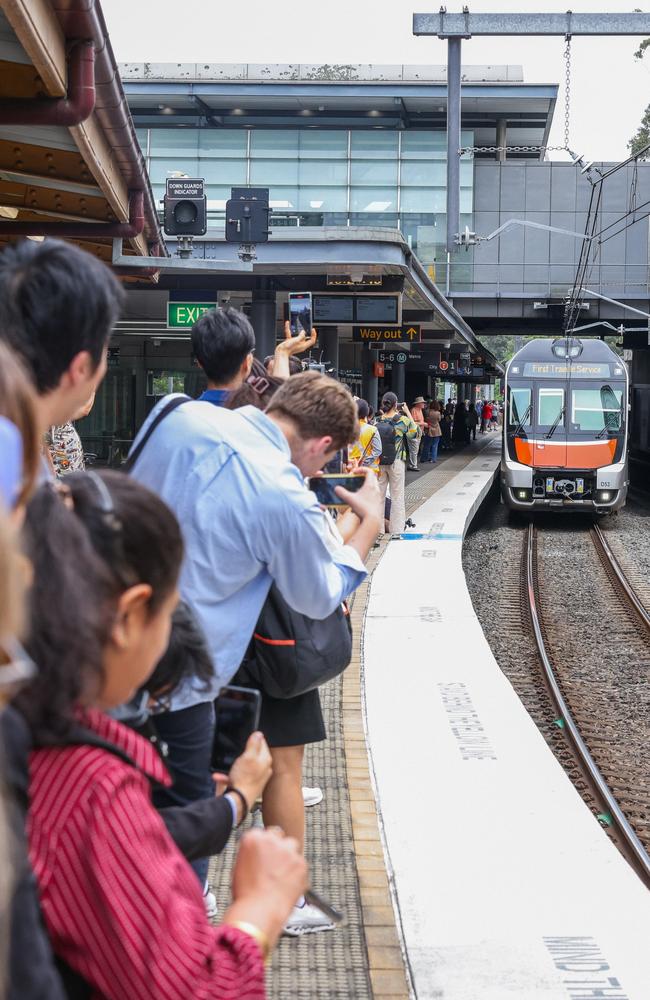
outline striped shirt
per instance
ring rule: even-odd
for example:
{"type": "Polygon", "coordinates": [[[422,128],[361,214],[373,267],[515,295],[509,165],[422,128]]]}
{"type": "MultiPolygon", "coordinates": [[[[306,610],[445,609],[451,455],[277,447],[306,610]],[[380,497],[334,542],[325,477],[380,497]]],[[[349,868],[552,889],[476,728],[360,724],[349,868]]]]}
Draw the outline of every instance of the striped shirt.
{"type": "Polygon", "coordinates": [[[44,918],[55,953],[92,985],[94,1000],[184,1000],[191,998],[230,1000],[263,1000],[266,994],[261,949],[251,937],[233,927],[213,927],[207,922],[200,885],[152,805],[148,777],[169,787],[172,780],[152,746],[144,738],[97,710],[87,710],[79,716],[81,724],[129,756],[136,768],[106,749],[87,745],[38,749],[30,755],[30,807],[28,827],[30,859],[37,879],[44,918]]]}

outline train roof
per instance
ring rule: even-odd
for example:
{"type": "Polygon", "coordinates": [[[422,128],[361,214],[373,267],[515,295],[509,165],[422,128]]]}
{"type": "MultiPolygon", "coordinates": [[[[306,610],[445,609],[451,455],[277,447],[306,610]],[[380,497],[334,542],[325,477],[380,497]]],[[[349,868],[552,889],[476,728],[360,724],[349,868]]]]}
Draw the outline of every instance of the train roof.
{"type": "MultiPolygon", "coordinates": [[[[558,360],[558,356],[552,351],[553,344],[565,340],[562,336],[553,338],[537,338],[526,343],[514,356],[511,362],[515,360],[522,361],[551,362],[558,360]]],[[[580,343],[582,346],[582,351],[578,357],[581,362],[621,363],[621,358],[605,342],[595,338],[571,338],[571,344],[580,343]]]]}

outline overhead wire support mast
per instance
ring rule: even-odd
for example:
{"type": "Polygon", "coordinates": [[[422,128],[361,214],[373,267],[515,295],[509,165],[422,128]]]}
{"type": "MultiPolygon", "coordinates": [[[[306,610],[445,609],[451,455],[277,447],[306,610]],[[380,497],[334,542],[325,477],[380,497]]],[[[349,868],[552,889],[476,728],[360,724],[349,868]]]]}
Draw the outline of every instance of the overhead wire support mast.
{"type": "MultiPolygon", "coordinates": [[[[574,36],[650,36],[650,15],[641,12],[614,14],[586,13],[513,13],[486,13],[472,14],[466,5],[461,13],[448,13],[444,6],[436,13],[414,13],[413,18],[413,31],[415,35],[435,36],[448,42],[447,86],[448,90],[447,111],[447,252],[455,249],[460,231],[460,186],[461,66],[461,41],[475,36],[562,36],[568,41],[574,36]]],[[[568,103],[565,109],[565,144],[568,148],[568,118],[569,108],[568,103]]],[[[567,82],[569,79],[570,65],[567,59],[567,82]]]]}

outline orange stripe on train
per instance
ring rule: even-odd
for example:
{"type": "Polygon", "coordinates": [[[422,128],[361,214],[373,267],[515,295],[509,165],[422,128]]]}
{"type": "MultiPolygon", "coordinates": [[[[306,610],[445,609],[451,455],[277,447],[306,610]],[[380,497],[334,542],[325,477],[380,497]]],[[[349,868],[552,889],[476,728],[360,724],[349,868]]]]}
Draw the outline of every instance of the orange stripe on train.
{"type": "Polygon", "coordinates": [[[596,468],[612,464],[616,450],[616,439],[599,442],[540,442],[515,438],[515,450],[517,461],[524,465],[542,468],[558,468],[575,469],[596,468]]]}

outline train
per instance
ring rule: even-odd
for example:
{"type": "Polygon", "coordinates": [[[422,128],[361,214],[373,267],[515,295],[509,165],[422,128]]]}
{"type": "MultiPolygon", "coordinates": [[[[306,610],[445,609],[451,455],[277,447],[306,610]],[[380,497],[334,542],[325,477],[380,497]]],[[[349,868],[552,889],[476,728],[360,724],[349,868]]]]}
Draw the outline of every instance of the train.
{"type": "Polygon", "coordinates": [[[626,364],[604,341],[562,336],[554,339],[534,339],[525,344],[507,364],[505,384],[505,405],[500,473],[502,499],[511,511],[530,512],[542,510],[580,511],[601,514],[615,513],[625,504],[629,482],[628,461],[628,414],[629,376],[626,364]]]}

